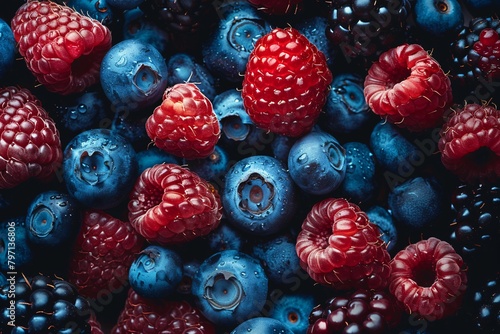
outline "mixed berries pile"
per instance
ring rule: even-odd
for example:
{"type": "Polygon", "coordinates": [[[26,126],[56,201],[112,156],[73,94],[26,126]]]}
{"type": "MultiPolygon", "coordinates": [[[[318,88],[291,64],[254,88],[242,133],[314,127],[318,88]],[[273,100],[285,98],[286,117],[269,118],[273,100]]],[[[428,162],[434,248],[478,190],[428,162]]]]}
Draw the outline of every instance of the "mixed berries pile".
{"type": "Polygon", "coordinates": [[[493,0],[291,0],[11,0],[1,6],[0,37],[0,333],[78,333],[263,334],[498,333],[500,329],[500,111],[500,4],[493,0]]]}

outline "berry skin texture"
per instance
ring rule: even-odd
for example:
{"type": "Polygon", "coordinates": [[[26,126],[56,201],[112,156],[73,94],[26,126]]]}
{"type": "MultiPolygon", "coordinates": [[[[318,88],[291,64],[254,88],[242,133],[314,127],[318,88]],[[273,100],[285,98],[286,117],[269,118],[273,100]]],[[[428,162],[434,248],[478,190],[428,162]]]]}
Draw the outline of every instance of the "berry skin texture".
{"type": "Polygon", "coordinates": [[[98,81],[101,62],[106,52],[110,49],[112,44],[111,31],[98,21],[85,16],[66,6],[60,5],[52,1],[29,0],[19,8],[11,22],[11,26],[17,43],[19,52],[24,58],[27,66],[39,82],[52,92],[64,95],[83,91],[98,81]]]}
{"type": "Polygon", "coordinates": [[[452,96],[451,83],[438,62],[433,58],[419,44],[403,44],[381,54],[378,60],[372,64],[365,79],[364,86],[364,93],[366,101],[375,114],[385,118],[391,123],[415,132],[426,130],[441,124],[443,115],[453,101],[452,96]]]}
{"type": "Polygon", "coordinates": [[[154,142],[157,147],[171,154],[188,159],[192,159],[207,158],[214,150],[215,146],[221,135],[220,125],[216,116],[211,102],[194,83],[180,83],[166,89],[163,95],[163,100],[160,106],[156,107],[152,114],[146,122],[146,130],[148,135],[154,142]]]}
{"type": "Polygon", "coordinates": [[[164,245],[183,243],[208,234],[218,226],[222,217],[222,208],[219,194],[211,184],[201,178],[196,174],[178,165],[164,163],[148,168],[140,175],[130,195],[128,207],[129,211],[128,216],[133,227],[150,242],[155,244],[164,245]]]}
{"type": "Polygon", "coordinates": [[[390,273],[390,257],[385,244],[380,237],[380,233],[377,226],[370,222],[367,215],[356,205],[340,198],[327,198],[315,204],[305,219],[296,241],[296,250],[303,267],[316,282],[338,289],[346,289],[361,288],[376,289],[385,287],[390,273]]]}
{"type": "Polygon", "coordinates": [[[115,293],[122,290],[128,282],[128,276],[129,268],[136,256],[141,250],[144,240],[132,227],[129,223],[119,220],[100,210],[86,210],[83,215],[82,226],[74,246],[69,270],[68,281],[77,286],[79,292],[86,297],[93,299],[99,298],[102,293],[115,293]]]}
{"type": "Polygon", "coordinates": [[[257,41],[248,61],[242,87],[242,95],[245,108],[251,119],[258,127],[275,133],[293,137],[299,137],[310,131],[315,123],[326,101],[327,89],[332,80],[332,75],[327,65],[325,55],[303,35],[299,31],[292,28],[275,28],[257,41]]]}
{"type": "Polygon", "coordinates": [[[22,183],[33,178],[48,180],[61,165],[63,156],[60,137],[54,121],[42,106],[41,101],[31,93],[28,89],[10,86],[0,89],[0,189],[6,189],[13,188],[22,183]]]}
{"type": "Polygon", "coordinates": [[[496,182],[500,176],[500,111],[493,106],[474,104],[467,104],[466,106],[455,111],[455,112],[442,127],[441,136],[438,143],[438,147],[441,153],[441,161],[445,167],[467,183],[484,182],[496,182]]]}
{"type": "Polygon", "coordinates": [[[457,310],[460,305],[467,286],[467,278],[462,258],[458,255],[450,244],[434,237],[430,237],[408,246],[397,253],[391,261],[391,274],[389,280],[389,290],[404,306],[406,311],[411,314],[415,313],[429,321],[434,321],[452,314],[457,310]]]}
{"type": "Polygon", "coordinates": [[[129,289],[128,295],[123,309],[116,324],[112,329],[111,334],[143,333],[186,333],[215,334],[215,327],[202,315],[198,309],[194,307],[186,301],[174,300],[173,301],[162,299],[155,301],[143,298],[132,289],[129,289]]]}

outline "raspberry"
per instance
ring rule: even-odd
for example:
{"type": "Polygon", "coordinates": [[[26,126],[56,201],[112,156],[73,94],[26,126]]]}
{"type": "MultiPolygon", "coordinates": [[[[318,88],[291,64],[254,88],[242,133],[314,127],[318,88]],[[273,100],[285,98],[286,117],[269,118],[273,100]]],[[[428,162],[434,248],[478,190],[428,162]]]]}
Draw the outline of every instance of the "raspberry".
{"type": "Polygon", "coordinates": [[[429,238],[410,245],[398,252],[391,261],[391,273],[389,281],[389,290],[410,314],[416,314],[430,321],[440,319],[454,313],[460,305],[467,285],[467,279],[462,258],[458,255],[450,244],[433,237],[429,238]]]}
{"type": "Polygon", "coordinates": [[[7,87],[0,90],[0,189],[13,188],[31,178],[36,178],[45,180],[53,176],[54,172],[62,164],[62,149],[59,133],[54,122],[42,106],[40,101],[27,89],[16,87],[7,87]]]}
{"type": "Polygon", "coordinates": [[[24,58],[28,69],[35,75],[36,79],[50,91],[64,95],[72,93],[81,92],[98,81],[101,61],[112,44],[110,30],[98,21],[83,15],[66,6],[60,5],[52,1],[29,0],[19,8],[11,22],[11,26],[17,43],[19,52],[24,58]]]}
{"type": "Polygon", "coordinates": [[[355,204],[351,203],[344,199],[328,198],[319,202],[314,205],[304,221],[296,242],[296,250],[302,266],[316,282],[330,286],[337,289],[347,289],[358,288],[377,289],[386,286],[390,271],[390,256],[376,226],[368,220],[367,215],[355,204]]]}
{"type": "Polygon", "coordinates": [[[442,127],[441,136],[438,143],[438,147],[441,153],[441,160],[444,166],[455,174],[464,181],[470,183],[480,182],[480,183],[497,181],[500,176],[500,111],[493,106],[474,104],[468,104],[456,111],[442,127]]]}
{"type": "Polygon", "coordinates": [[[242,95],[245,109],[252,120],[257,126],[275,133],[293,137],[298,137],[310,131],[318,117],[326,100],[328,86],[332,80],[332,75],[327,65],[325,55],[301,33],[292,28],[277,28],[258,39],[249,57],[243,82],[242,95]]]}
{"type": "Polygon", "coordinates": [[[209,334],[215,334],[215,326],[204,317],[198,309],[194,307],[186,301],[172,301],[161,299],[155,301],[141,297],[132,289],[129,290],[125,305],[118,319],[117,324],[112,328],[111,334],[142,333],[186,333],[209,334]]]}
{"type": "Polygon", "coordinates": [[[432,128],[441,124],[444,113],[452,103],[452,96],[451,83],[438,62],[433,58],[419,44],[404,44],[381,54],[378,60],[370,68],[364,82],[364,94],[367,102],[374,113],[386,118],[389,122],[416,132],[432,128]]]}
{"type": "Polygon", "coordinates": [[[179,83],[167,89],[163,95],[163,100],[160,106],[156,107],[153,113],[148,119],[146,123],[146,130],[148,135],[154,142],[157,147],[169,153],[188,159],[193,159],[206,158],[212,153],[217,142],[221,135],[219,123],[217,117],[214,112],[211,101],[205,96],[195,84],[189,83],[179,83]]]}
{"type": "Polygon", "coordinates": [[[211,184],[201,178],[196,174],[175,164],[164,164],[155,165],[143,171],[139,177],[131,193],[128,206],[129,212],[129,219],[135,229],[144,237],[151,242],[163,245],[187,242],[209,233],[218,226],[222,216],[222,208],[219,194],[211,184]]]}
{"type": "Polygon", "coordinates": [[[144,241],[137,233],[128,222],[121,221],[100,210],[86,210],[84,214],[81,229],[73,249],[74,254],[70,264],[68,280],[77,286],[81,294],[89,298],[95,299],[100,297],[104,294],[114,293],[122,289],[128,282],[128,271],[136,255],[141,251],[144,241]]]}
{"type": "Polygon", "coordinates": [[[309,326],[306,334],[352,333],[364,333],[369,334],[382,333],[386,333],[398,325],[401,319],[402,314],[402,310],[396,302],[393,296],[385,290],[372,290],[370,291],[359,289],[344,295],[340,295],[330,298],[325,302],[314,307],[309,316],[309,326]]]}

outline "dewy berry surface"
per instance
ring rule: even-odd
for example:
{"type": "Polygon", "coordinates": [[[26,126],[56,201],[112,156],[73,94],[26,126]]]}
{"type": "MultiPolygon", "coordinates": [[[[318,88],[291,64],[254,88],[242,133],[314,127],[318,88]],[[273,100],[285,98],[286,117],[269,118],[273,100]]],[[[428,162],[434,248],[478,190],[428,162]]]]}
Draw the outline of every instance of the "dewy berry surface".
{"type": "Polygon", "coordinates": [[[284,1],[238,0],[3,0],[0,16],[0,333],[110,333],[256,334],[451,333],[498,333],[500,165],[500,38],[499,1],[443,0],[300,0],[284,1]]]}

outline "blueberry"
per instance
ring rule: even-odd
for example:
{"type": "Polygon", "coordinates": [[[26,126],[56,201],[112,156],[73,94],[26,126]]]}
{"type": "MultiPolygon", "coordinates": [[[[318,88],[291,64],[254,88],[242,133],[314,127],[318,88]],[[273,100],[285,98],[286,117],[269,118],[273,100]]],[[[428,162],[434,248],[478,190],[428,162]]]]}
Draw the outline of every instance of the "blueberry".
{"type": "MultiPolygon", "coordinates": [[[[1,271],[0,273],[0,288],[7,284],[8,283],[7,278],[1,271]]],[[[4,295],[0,294],[0,302],[3,302],[2,297],[4,297],[4,295]]]]}
{"type": "Polygon", "coordinates": [[[222,132],[229,140],[240,141],[245,139],[255,125],[251,120],[244,107],[241,92],[235,89],[229,89],[215,96],[213,103],[214,111],[219,121],[222,132]]]}
{"type": "Polygon", "coordinates": [[[295,334],[301,334],[306,333],[309,325],[308,319],[310,314],[316,303],[314,298],[312,295],[303,293],[286,293],[274,302],[269,314],[269,317],[279,320],[282,323],[295,334]]]}
{"type": "Polygon", "coordinates": [[[321,128],[330,133],[334,134],[352,134],[364,129],[375,119],[374,114],[369,107],[365,99],[363,90],[364,78],[357,74],[345,73],[334,77],[331,83],[324,108],[324,112],[320,116],[319,124],[321,128]]]}
{"type": "Polygon", "coordinates": [[[346,152],[346,173],[344,179],[339,188],[339,190],[343,197],[347,198],[352,202],[360,204],[369,201],[375,197],[376,188],[376,176],[375,172],[376,166],[375,160],[372,152],[366,144],[359,142],[348,142],[343,144],[343,146],[346,152]]]}
{"type": "Polygon", "coordinates": [[[224,188],[221,195],[223,207],[228,220],[236,227],[250,234],[263,236],[272,234],[281,230],[290,223],[294,216],[296,206],[294,185],[292,180],[283,165],[276,159],[270,156],[258,155],[241,159],[230,168],[226,176],[224,188]]]}
{"type": "Polygon", "coordinates": [[[168,33],[156,24],[146,18],[143,11],[139,8],[135,8],[130,10],[125,11],[123,15],[123,39],[136,39],[154,46],[160,53],[164,54],[167,52],[170,41],[168,33]]]}
{"type": "Polygon", "coordinates": [[[176,291],[181,294],[188,295],[192,295],[192,281],[195,274],[198,270],[201,263],[198,259],[192,259],[194,260],[183,261],[182,272],[183,274],[181,280],[177,286],[176,291]]]}
{"type": "Polygon", "coordinates": [[[283,323],[276,319],[268,317],[258,317],[249,319],[244,322],[240,324],[229,333],[232,334],[246,334],[252,332],[252,333],[267,334],[293,334],[294,332],[287,328],[283,323]]]}
{"type": "Polygon", "coordinates": [[[183,276],[183,263],[179,254],[171,249],[155,245],[150,245],[140,252],[138,256],[131,265],[129,269],[129,280],[132,288],[140,295],[144,297],[153,299],[164,298],[172,294],[177,288],[178,284],[180,284],[183,276]]]}
{"type": "Polygon", "coordinates": [[[28,230],[26,224],[26,216],[18,216],[13,218],[0,221],[0,271],[6,272],[26,269],[33,263],[34,253],[28,243],[28,230]]]}
{"type": "Polygon", "coordinates": [[[66,192],[52,190],[48,190],[37,195],[33,200],[27,210],[26,221],[29,232],[28,237],[31,244],[54,249],[72,244],[77,235],[81,225],[82,211],[78,202],[66,192]]]}
{"type": "Polygon", "coordinates": [[[197,305],[206,318],[218,326],[230,328],[250,318],[255,317],[262,309],[266,302],[268,287],[268,280],[264,271],[258,260],[245,253],[234,250],[226,250],[214,254],[204,260],[193,278],[192,289],[197,305]]]}
{"type": "Polygon", "coordinates": [[[320,16],[315,16],[307,17],[302,20],[295,25],[295,29],[299,31],[312,43],[326,56],[328,67],[333,67],[334,63],[335,55],[335,49],[332,43],[328,38],[324,38],[324,34],[328,26],[328,21],[326,17],[320,16]]]}
{"type": "Polygon", "coordinates": [[[108,4],[119,9],[124,10],[134,9],[135,8],[142,4],[145,0],[107,0],[108,4]]]}
{"type": "Polygon", "coordinates": [[[86,206],[99,209],[108,209],[114,207],[127,197],[135,181],[137,166],[134,150],[128,141],[107,129],[92,129],[81,133],[73,138],[65,148],[63,162],[63,177],[69,194],[86,206]]]}
{"type": "Polygon", "coordinates": [[[238,5],[232,6],[231,10],[224,8],[224,15],[221,19],[218,26],[205,42],[202,51],[203,60],[208,69],[216,76],[233,83],[242,82],[249,56],[252,51],[256,41],[267,33],[271,31],[271,26],[255,8],[248,3],[240,1],[238,5]]]}
{"type": "Polygon", "coordinates": [[[436,37],[442,37],[454,35],[462,29],[464,21],[464,17],[460,3],[456,0],[416,0],[415,2],[413,11],[416,25],[426,33],[436,37]]]}
{"type": "Polygon", "coordinates": [[[295,243],[285,236],[280,236],[255,244],[252,249],[252,256],[260,260],[263,266],[269,280],[274,283],[280,285],[284,285],[288,283],[289,276],[290,277],[297,274],[301,270],[300,261],[297,255],[295,247],[295,243]]]}
{"type": "Polygon", "coordinates": [[[236,229],[230,224],[225,220],[223,220],[216,229],[206,236],[208,247],[213,253],[222,251],[230,249],[235,250],[242,251],[244,242],[244,237],[242,236],[240,231],[236,229]]]}
{"type": "Polygon", "coordinates": [[[401,179],[409,178],[415,172],[415,167],[421,165],[425,158],[422,152],[418,149],[416,145],[409,141],[395,125],[381,121],[376,124],[371,132],[369,144],[378,164],[385,171],[384,176],[391,188],[399,183],[401,179]]]}
{"type": "Polygon", "coordinates": [[[80,13],[84,13],[88,16],[99,21],[108,26],[112,24],[115,18],[114,12],[112,7],[108,6],[108,0],[66,0],[65,4],[80,13]]]}
{"type": "Polygon", "coordinates": [[[365,211],[368,216],[369,220],[376,225],[379,229],[381,233],[381,239],[385,242],[387,246],[387,250],[390,252],[395,249],[398,239],[398,235],[394,220],[390,212],[384,208],[378,205],[373,205],[365,211]]]}
{"type": "Polygon", "coordinates": [[[157,103],[161,98],[167,86],[167,66],[163,57],[159,51],[152,45],[136,39],[128,39],[115,44],[106,54],[101,62],[100,79],[102,88],[105,94],[111,103],[115,112],[119,113],[134,112],[157,103]]]}
{"type": "Polygon", "coordinates": [[[333,136],[320,130],[314,130],[297,140],[291,148],[288,157],[288,164],[289,172],[293,180],[304,192],[315,195],[324,195],[331,192],[339,187],[345,177],[346,169],[346,151],[333,136]]]}
{"type": "Polygon", "coordinates": [[[155,146],[150,146],[145,149],[137,152],[136,157],[138,165],[138,174],[142,173],[146,169],[151,167],[157,164],[165,163],[169,163],[180,164],[179,158],[160,149],[155,146]]]}
{"type": "Polygon", "coordinates": [[[287,167],[288,161],[288,156],[291,148],[298,138],[281,135],[276,135],[271,143],[271,147],[274,157],[280,161],[287,167]]]}
{"type": "Polygon", "coordinates": [[[4,78],[11,69],[13,65],[17,51],[16,42],[12,31],[9,24],[7,22],[0,18],[0,48],[2,51],[0,54],[0,79],[4,78]]]}
{"type": "Polygon", "coordinates": [[[145,125],[147,118],[143,117],[136,117],[125,112],[124,114],[115,114],[115,115],[110,128],[113,132],[118,134],[125,138],[129,142],[134,145],[140,146],[143,144],[149,144],[151,140],[147,133],[145,125]]]}
{"type": "Polygon", "coordinates": [[[187,161],[188,168],[197,174],[204,179],[210,181],[217,184],[221,189],[223,181],[222,181],[224,176],[227,172],[230,167],[230,163],[228,154],[225,149],[220,146],[221,145],[216,145],[213,152],[206,158],[187,161]]]}
{"type": "Polygon", "coordinates": [[[168,72],[167,83],[168,81],[168,86],[173,86],[178,83],[192,82],[196,84],[201,91],[208,99],[212,101],[216,95],[215,80],[213,76],[205,66],[195,61],[195,57],[189,54],[183,53],[176,53],[170,57],[167,64],[168,72]]]}
{"type": "Polygon", "coordinates": [[[388,196],[388,207],[396,221],[411,229],[420,229],[428,225],[438,218],[443,207],[443,197],[441,186],[434,177],[422,177],[418,177],[412,178],[391,190],[388,196]]]}

